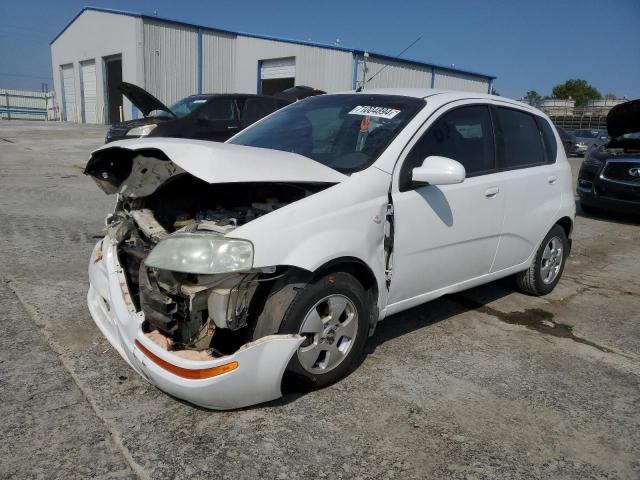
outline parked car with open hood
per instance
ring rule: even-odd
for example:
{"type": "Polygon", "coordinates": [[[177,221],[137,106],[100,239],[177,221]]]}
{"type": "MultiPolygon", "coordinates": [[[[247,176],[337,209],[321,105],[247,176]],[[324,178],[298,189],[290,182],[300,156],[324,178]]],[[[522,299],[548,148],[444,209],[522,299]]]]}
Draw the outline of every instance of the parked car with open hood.
{"type": "Polygon", "coordinates": [[[590,149],[584,159],[579,172],[577,190],[583,210],[591,212],[600,209],[608,209],[640,214],[640,99],[614,106],[607,115],[607,127],[611,140],[606,144],[590,149]]]}
{"type": "Polygon", "coordinates": [[[279,98],[259,95],[243,94],[202,94],[189,96],[168,107],[142,88],[135,85],[123,82],[120,87],[123,94],[137,107],[145,117],[114,124],[110,127],[104,143],[125,139],[143,137],[164,137],[187,138],[217,141],[224,141],[261,118],[295,101],[287,97],[279,98]]]}
{"type": "Polygon", "coordinates": [[[425,89],[386,89],[312,97],[295,103],[254,124],[225,143],[152,137],[111,143],[93,152],[85,170],[105,192],[118,194],[115,210],[107,219],[107,235],[96,244],[89,263],[88,307],[97,325],[131,367],[162,390],[200,406],[218,409],[235,408],[279,398],[283,379],[308,387],[323,387],[346,375],[357,363],[379,320],[435,298],[514,274],[521,289],[535,296],[550,293],[559,281],[568,253],[575,210],[570,167],[550,120],[539,110],[502,97],[425,89]]]}

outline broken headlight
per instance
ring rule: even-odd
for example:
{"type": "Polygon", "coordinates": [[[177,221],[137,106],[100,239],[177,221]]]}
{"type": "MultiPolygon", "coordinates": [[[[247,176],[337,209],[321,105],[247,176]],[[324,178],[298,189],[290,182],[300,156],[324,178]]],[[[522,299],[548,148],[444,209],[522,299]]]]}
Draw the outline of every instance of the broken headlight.
{"type": "Polygon", "coordinates": [[[178,233],[169,236],[158,243],[145,260],[145,264],[150,267],[178,272],[201,274],[216,274],[251,270],[253,263],[253,245],[247,240],[231,239],[210,234],[188,233],[178,233]]]}

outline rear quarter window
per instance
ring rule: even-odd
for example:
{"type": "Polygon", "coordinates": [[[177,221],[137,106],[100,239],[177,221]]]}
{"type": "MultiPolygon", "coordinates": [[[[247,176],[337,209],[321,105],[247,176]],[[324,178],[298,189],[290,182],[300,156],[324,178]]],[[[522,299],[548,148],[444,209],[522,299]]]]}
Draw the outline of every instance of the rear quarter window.
{"type": "Polygon", "coordinates": [[[555,163],[557,154],[557,142],[553,130],[548,121],[541,117],[536,117],[536,121],[542,135],[546,157],[546,163],[555,163]]]}

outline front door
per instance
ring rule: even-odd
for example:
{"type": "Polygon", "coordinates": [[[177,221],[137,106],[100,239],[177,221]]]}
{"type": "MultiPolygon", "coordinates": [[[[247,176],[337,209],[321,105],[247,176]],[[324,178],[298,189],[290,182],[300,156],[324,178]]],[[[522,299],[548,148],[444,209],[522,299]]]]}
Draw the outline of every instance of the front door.
{"type": "Polygon", "coordinates": [[[393,194],[394,218],[394,240],[392,273],[388,305],[405,303],[414,304],[445,293],[446,289],[489,273],[494,260],[501,231],[504,212],[504,183],[496,169],[493,129],[488,105],[467,104],[449,109],[427,124],[419,138],[396,170],[398,176],[398,190],[393,194]],[[417,186],[412,184],[411,171],[430,156],[442,156],[457,160],[466,168],[466,179],[461,184],[417,186]]]}

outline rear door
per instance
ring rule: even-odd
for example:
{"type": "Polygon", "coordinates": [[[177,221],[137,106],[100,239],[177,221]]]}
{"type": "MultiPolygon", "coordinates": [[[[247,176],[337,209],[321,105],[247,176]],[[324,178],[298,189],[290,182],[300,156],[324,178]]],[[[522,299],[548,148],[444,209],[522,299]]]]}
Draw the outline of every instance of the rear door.
{"type": "Polygon", "coordinates": [[[504,177],[504,190],[506,201],[503,231],[497,256],[492,271],[498,271],[524,263],[537,248],[539,243],[553,223],[562,201],[563,170],[557,161],[558,149],[556,138],[546,119],[522,110],[500,106],[495,106],[492,111],[496,128],[496,140],[498,167],[504,177]]]}
{"type": "Polygon", "coordinates": [[[240,125],[239,117],[240,109],[237,99],[233,97],[215,97],[195,112],[193,118],[192,133],[188,132],[185,136],[192,138],[216,141],[225,141],[240,130],[240,125]]]}
{"type": "Polygon", "coordinates": [[[245,128],[249,126],[264,117],[285,106],[288,103],[274,98],[260,97],[248,97],[244,100],[241,116],[241,128],[245,128]]]}
{"type": "Polygon", "coordinates": [[[504,207],[503,183],[496,169],[494,139],[489,105],[468,102],[458,102],[426,125],[402,162],[397,179],[398,191],[393,192],[394,226],[393,267],[388,304],[398,304],[405,301],[414,304],[437,295],[450,286],[453,291],[459,284],[488,274],[494,259],[500,237],[504,207]],[[466,179],[460,184],[436,186],[432,185],[412,185],[410,172],[429,156],[444,156],[462,163],[466,171],[466,179]]]}

